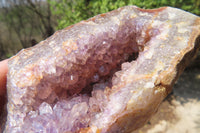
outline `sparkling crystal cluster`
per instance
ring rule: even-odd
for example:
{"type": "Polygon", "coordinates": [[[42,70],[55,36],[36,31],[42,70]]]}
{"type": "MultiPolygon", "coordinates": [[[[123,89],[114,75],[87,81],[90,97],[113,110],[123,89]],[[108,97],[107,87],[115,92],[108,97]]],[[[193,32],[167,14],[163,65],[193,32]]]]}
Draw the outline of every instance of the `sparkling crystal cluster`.
{"type": "Polygon", "coordinates": [[[178,9],[167,7],[151,10],[145,10],[132,6],[127,6],[108,13],[99,15],[87,20],[58,31],[54,35],[31,48],[23,50],[9,60],[9,65],[8,82],[7,86],[8,90],[8,113],[6,126],[4,132],[11,133],[43,132],[50,133],[83,132],[129,132],[143,125],[156,111],[160,103],[171,90],[173,84],[184,68],[199,49],[200,22],[200,18],[196,16],[178,9]]]}

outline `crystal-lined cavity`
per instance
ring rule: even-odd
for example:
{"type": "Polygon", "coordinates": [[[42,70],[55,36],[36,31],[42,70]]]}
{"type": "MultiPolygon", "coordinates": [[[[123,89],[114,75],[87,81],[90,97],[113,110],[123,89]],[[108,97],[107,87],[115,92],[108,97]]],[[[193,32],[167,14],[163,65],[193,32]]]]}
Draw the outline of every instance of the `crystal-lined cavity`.
{"type": "Polygon", "coordinates": [[[23,50],[9,60],[8,86],[8,113],[5,131],[9,133],[20,132],[43,132],[50,133],[83,132],[128,132],[141,126],[154,114],[160,103],[166,95],[187,63],[187,59],[194,56],[199,46],[194,40],[199,37],[191,33],[199,33],[198,26],[193,26],[197,20],[200,21],[196,16],[177,9],[167,7],[153,10],[146,10],[140,9],[134,6],[129,6],[104,14],[103,14],[71,26],[57,32],[52,36],[29,49],[23,50]],[[176,11],[175,17],[169,16],[176,11]],[[178,25],[183,22],[184,26],[178,25]],[[186,17],[188,21],[183,21],[186,17]],[[183,66],[179,65],[182,62],[183,66]]]}

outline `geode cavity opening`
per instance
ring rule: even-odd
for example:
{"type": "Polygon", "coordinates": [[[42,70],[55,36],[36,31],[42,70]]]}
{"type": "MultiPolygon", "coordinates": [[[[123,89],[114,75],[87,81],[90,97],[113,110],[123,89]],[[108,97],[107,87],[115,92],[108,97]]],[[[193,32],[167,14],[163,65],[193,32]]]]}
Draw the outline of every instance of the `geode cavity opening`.
{"type": "Polygon", "coordinates": [[[200,30],[199,25],[200,21],[199,17],[183,11],[174,8],[168,7],[152,10],[146,10],[140,9],[134,6],[127,6],[111,12],[97,16],[86,21],[82,21],[79,23],[57,32],[54,35],[31,48],[23,50],[15,56],[11,58],[9,62],[8,86],[8,114],[5,132],[47,132],[51,133],[78,132],[128,132],[139,127],[145,123],[156,110],[163,99],[171,88],[176,78],[185,66],[185,63],[193,57],[199,48],[199,43],[195,43],[196,38],[200,35],[200,30]],[[184,67],[179,67],[180,62],[184,67]]]}

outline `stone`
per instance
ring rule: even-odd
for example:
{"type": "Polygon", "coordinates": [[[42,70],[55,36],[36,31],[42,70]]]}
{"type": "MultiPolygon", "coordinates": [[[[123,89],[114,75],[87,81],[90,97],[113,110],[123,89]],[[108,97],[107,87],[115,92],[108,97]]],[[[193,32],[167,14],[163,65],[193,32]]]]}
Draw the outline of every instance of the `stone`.
{"type": "Polygon", "coordinates": [[[4,132],[8,133],[29,132],[63,133],[66,132],[121,132],[130,132],[144,125],[156,111],[162,101],[169,93],[178,77],[190,61],[194,58],[200,47],[200,18],[192,14],[176,8],[168,7],[164,7],[156,9],[148,10],[141,9],[135,6],[126,6],[105,14],[98,15],[94,17],[56,32],[55,34],[31,48],[21,50],[18,54],[12,57],[9,61],[9,70],[7,78],[8,101],[7,108],[8,113],[7,120],[4,132]]]}

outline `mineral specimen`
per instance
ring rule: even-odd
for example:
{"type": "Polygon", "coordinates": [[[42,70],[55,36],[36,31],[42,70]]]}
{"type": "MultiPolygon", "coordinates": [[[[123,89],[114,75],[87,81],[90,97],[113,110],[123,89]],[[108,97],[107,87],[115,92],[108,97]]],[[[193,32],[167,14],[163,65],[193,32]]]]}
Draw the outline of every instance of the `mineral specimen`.
{"type": "Polygon", "coordinates": [[[199,17],[184,11],[174,8],[166,7],[150,10],[146,10],[133,6],[127,6],[108,13],[99,15],[87,20],[58,31],[53,35],[32,48],[24,49],[15,56],[10,59],[7,88],[8,90],[8,102],[7,107],[8,113],[6,125],[4,132],[9,133],[30,133],[34,132],[55,133],[77,132],[106,133],[117,133],[130,132],[142,126],[156,111],[159,105],[171,90],[175,81],[188,63],[195,55],[199,49],[200,21],[199,17]]]}

